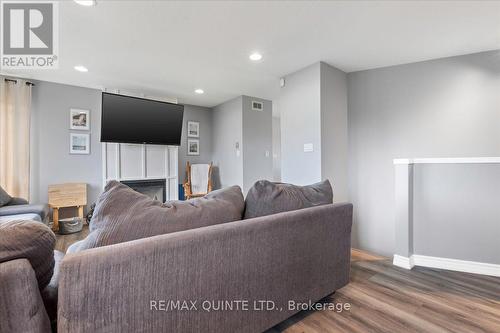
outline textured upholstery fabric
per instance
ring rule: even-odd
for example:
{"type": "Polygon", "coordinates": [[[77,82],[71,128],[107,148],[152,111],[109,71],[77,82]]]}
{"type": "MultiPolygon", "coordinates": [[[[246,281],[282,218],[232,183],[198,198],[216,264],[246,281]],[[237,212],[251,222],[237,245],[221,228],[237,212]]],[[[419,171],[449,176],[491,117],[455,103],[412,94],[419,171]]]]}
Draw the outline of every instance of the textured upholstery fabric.
{"type": "Polygon", "coordinates": [[[18,205],[9,205],[0,207],[0,216],[12,215],[27,214],[31,213],[39,215],[42,221],[44,221],[48,214],[49,210],[48,205],[44,204],[22,204],[18,205]]]}
{"type": "Polygon", "coordinates": [[[55,250],[54,253],[55,266],[54,267],[54,272],[51,279],[49,283],[41,292],[41,296],[47,312],[49,318],[52,323],[55,323],[57,319],[57,303],[58,293],[59,273],[60,263],[64,257],[64,253],[60,251],[55,250]]]}
{"type": "Polygon", "coordinates": [[[67,248],[66,253],[67,254],[74,253],[90,248],[88,244],[87,246],[87,239],[83,239],[72,244],[67,248]]]}
{"type": "Polygon", "coordinates": [[[0,263],[0,332],[5,333],[17,333],[21,332],[38,333],[51,333],[50,323],[41,298],[35,273],[31,265],[27,259],[18,259],[0,263]]]}
{"type": "Polygon", "coordinates": [[[23,258],[28,259],[35,273],[40,289],[43,289],[49,282],[52,276],[54,267],[54,258],[53,253],[56,239],[54,234],[49,227],[39,222],[29,221],[12,221],[0,224],[0,263],[23,258]]]}
{"type": "Polygon", "coordinates": [[[8,203],[8,205],[25,205],[29,203],[26,199],[16,197],[12,197],[12,198],[8,203]]]}
{"type": "Polygon", "coordinates": [[[288,300],[303,301],[318,301],[349,282],[352,204],[331,204],[247,220],[215,225],[147,238],[67,255],[62,262],[59,275],[58,332],[232,332],[262,332],[299,311],[287,307],[288,300]],[[278,307],[283,307],[283,311],[204,311],[200,303],[215,300],[232,301],[247,300],[253,310],[253,300],[273,300],[278,307]],[[197,311],[170,311],[152,310],[151,301],[161,300],[197,301],[197,311]]]}
{"type": "Polygon", "coordinates": [[[235,186],[211,192],[204,197],[185,201],[174,201],[163,204],[135,191],[116,181],[110,181],[106,186],[105,190],[98,200],[90,225],[90,233],[87,238],[76,246],[71,246],[66,253],[73,253],[86,249],[109,245],[152,236],[238,220],[242,218],[244,207],[244,199],[239,187],[235,186]]]}
{"type": "Polygon", "coordinates": [[[249,191],[245,200],[246,206],[244,216],[245,219],[261,216],[269,215],[281,212],[301,209],[320,205],[331,204],[333,200],[333,195],[331,186],[329,181],[327,180],[315,184],[304,186],[300,186],[282,183],[274,183],[264,180],[256,182],[249,191]]]}
{"type": "Polygon", "coordinates": [[[10,215],[0,216],[0,223],[2,223],[19,220],[28,221],[34,221],[43,222],[38,214],[28,213],[29,214],[10,215]]]}
{"type": "Polygon", "coordinates": [[[12,198],[0,185],[0,207],[4,206],[8,204],[12,198]]]}

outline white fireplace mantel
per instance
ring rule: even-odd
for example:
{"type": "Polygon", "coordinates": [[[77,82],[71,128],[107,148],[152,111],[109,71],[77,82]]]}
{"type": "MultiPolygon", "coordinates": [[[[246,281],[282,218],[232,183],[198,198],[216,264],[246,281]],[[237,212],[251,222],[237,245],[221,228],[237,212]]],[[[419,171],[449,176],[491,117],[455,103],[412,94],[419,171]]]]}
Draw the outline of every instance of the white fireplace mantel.
{"type": "Polygon", "coordinates": [[[172,146],[141,144],[107,143],[102,143],[103,179],[103,187],[109,180],[116,180],[120,181],[129,180],[140,180],[165,179],[166,187],[166,200],[178,200],[178,147],[172,146]]]}

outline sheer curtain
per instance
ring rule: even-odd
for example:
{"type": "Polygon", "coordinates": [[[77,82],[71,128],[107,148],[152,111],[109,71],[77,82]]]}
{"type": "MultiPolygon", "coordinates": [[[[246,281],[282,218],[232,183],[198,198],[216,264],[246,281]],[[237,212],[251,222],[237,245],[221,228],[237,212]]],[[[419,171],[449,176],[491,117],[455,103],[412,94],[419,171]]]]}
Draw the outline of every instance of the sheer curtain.
{"type": "Polygon", "coordinates": [[[29,200],[29,177],[30,131],[31,97],[31,85],[26,81],[18,79],[13,81],[7,80],[0,75],[0,185],[12,196],[21,197],[29,200]]]}

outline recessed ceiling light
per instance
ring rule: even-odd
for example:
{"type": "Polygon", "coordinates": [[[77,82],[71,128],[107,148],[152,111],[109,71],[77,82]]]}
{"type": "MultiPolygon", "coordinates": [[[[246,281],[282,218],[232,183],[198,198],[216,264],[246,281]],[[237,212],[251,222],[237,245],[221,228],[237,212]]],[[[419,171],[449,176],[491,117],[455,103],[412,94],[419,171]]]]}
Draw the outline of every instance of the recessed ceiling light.
{"type": "Polygon", "coordinates": [[[78,4],[84,6],[95,6],[97,4],[96,1],[97,0],[73,0],[78,4]]]}
{"type": "Polygon", "coordinates": [[[74,65],[74,69],[77,71],[82,72],[88,72],[88,70],[85,66],[79,65],[75,66],[74,65]]]}
{"type": "Polygon", "coordinates": [[[250,60],[254,61],[258,61],[262,59],[262,55],[260,53],[254,52],[256,53],[252,53],[249,57],[250,60]]]}
{"type": "Polygon", "coordinates": [[[203,94],[204,92],[204,90],[202,89],[196,89],[195,92],[197,94],[203,94]]]}

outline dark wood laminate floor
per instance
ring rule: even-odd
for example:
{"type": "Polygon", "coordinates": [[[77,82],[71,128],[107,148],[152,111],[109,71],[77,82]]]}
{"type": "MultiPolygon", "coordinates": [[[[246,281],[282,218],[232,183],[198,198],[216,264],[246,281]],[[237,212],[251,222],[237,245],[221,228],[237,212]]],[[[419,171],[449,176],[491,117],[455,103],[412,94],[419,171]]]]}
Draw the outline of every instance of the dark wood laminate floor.
{"type": "Polygon", "coordinates": [[[357,250],[352,250],[351,283],[323,301],[337,303],[350,303],[352,309],[338,313],[329,310],[301,312],[271,329],[267,333],[285,332],[289,333],[310,332],[358,332],[362,333],[373,332],[468,332],[500,332],[500,278],[450,271],[417,267],[410,271],[393,266],[390,259],[370,255],[357,250]]]}
{"type": "MultiPolygon", "coordinates": [[[[338,332],[357,333],[386,332],[390,333],[405,332],[462,332],[466,333],[479,332],[500,333],[500,278],[450,271],[417,267],[410,271],[392,265],[390,259],[369,254],[365,252],[353,249],[351,264],[351,282],[331,296],[324,299],[323,302],[340,303],[350,303],[350,311],[335,312],[330,310],[316,311],[304,311],[279,324],[265,333],[309,333],[338,332]]],[[[65,252],[69,245],[86,237],[89,225],[85,225],[82,232],[70,235],[57,235],[56,249],[65,252]]]]}
{"type": "Polygon", "coordinates": [[[61,235],[57,233],[56,234],[56,242],[55,249],[57,250],[65,253],[68,247],[72,244],[78,241],[83,239],[88,235],[89,231],[89,227],[87,223],[84,223],[83,227],[81,231],[77,233],[66,235],[61,235]]]}

